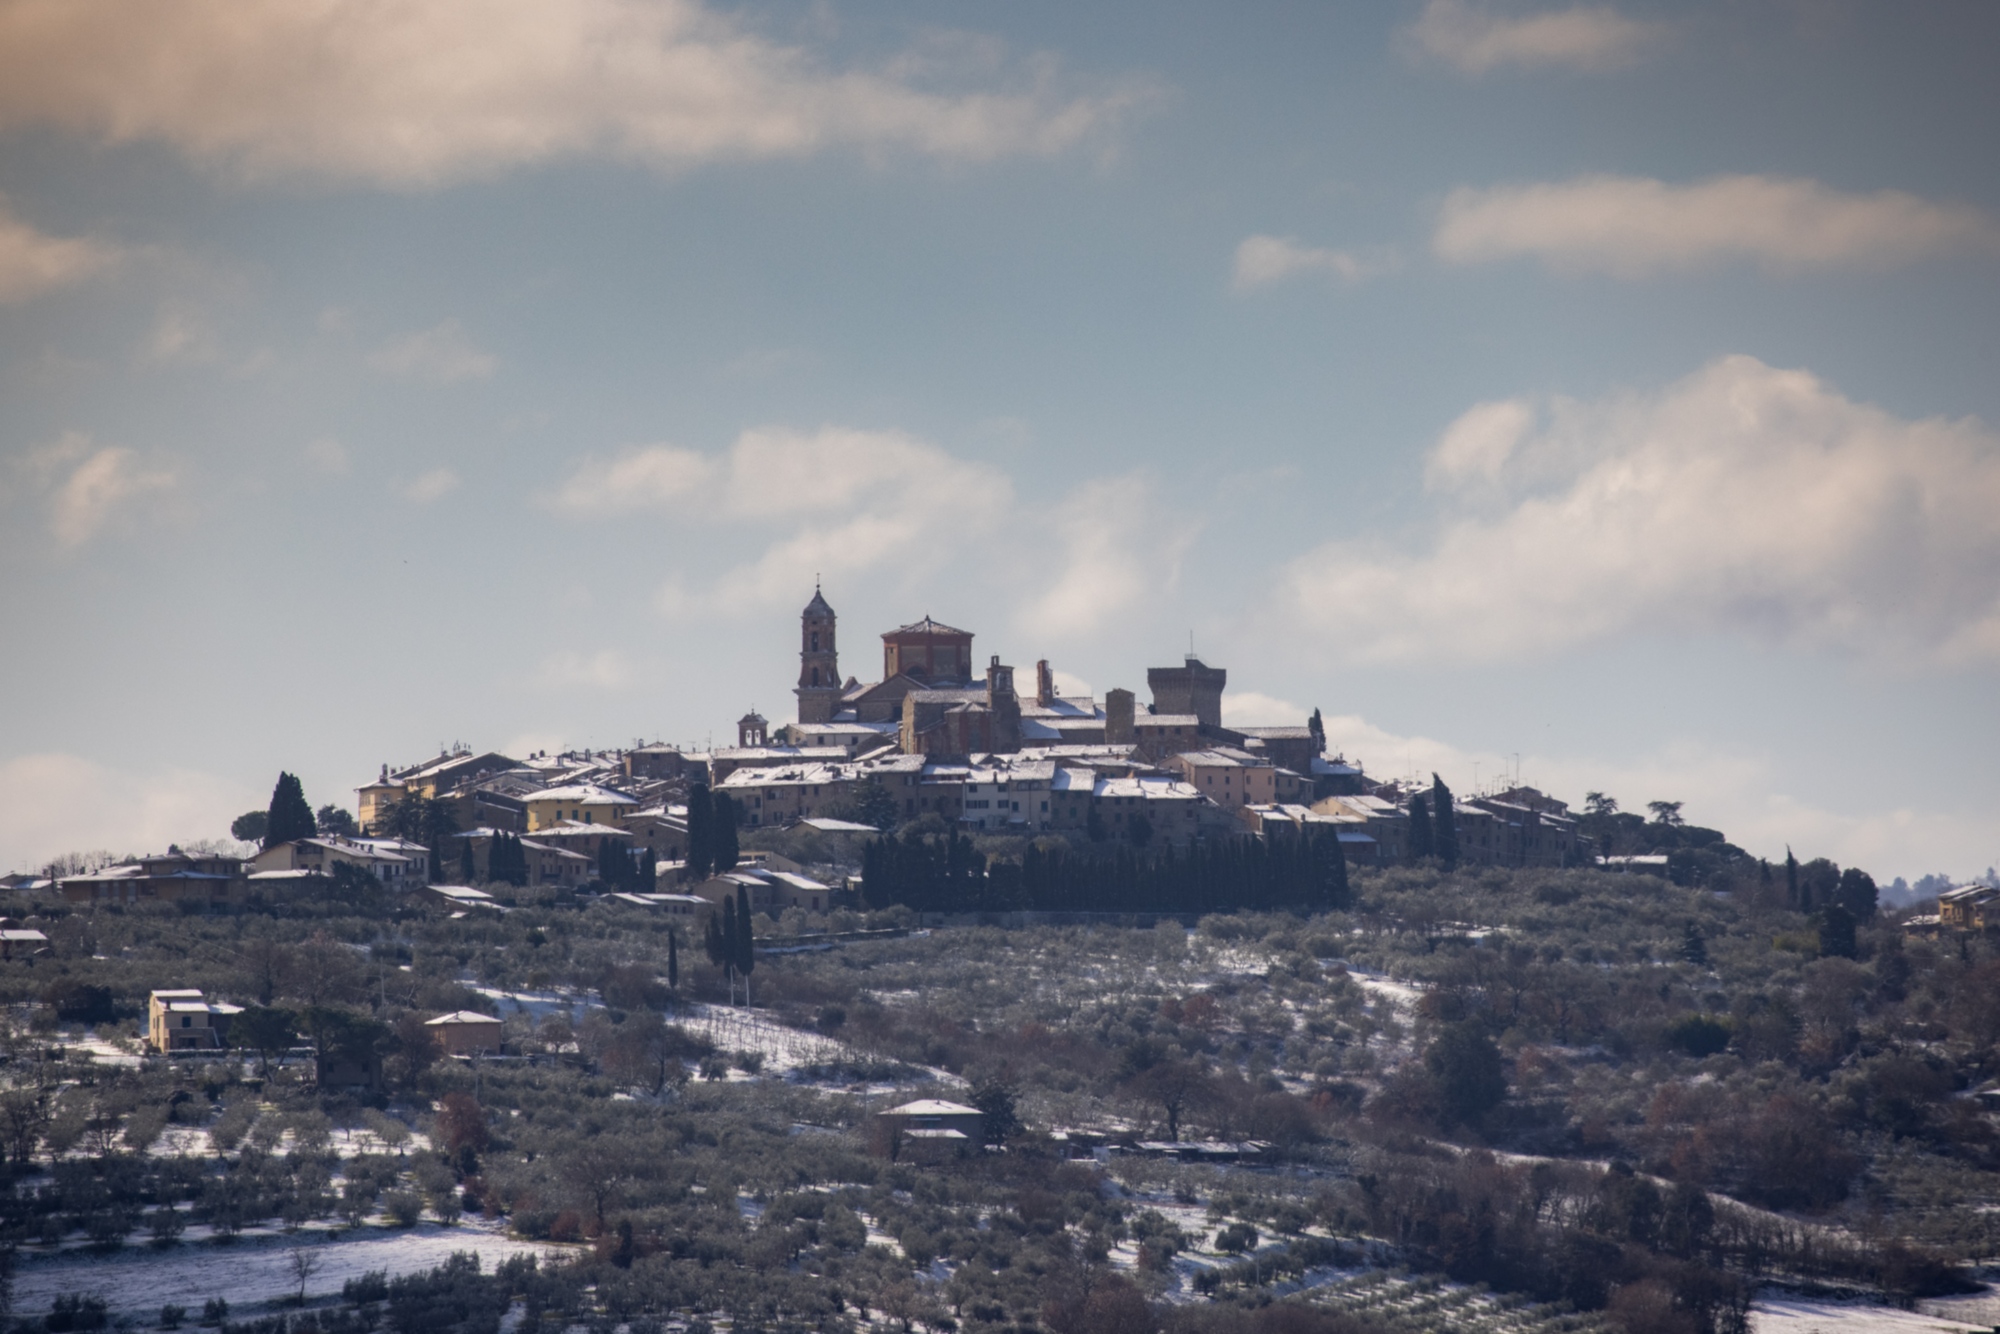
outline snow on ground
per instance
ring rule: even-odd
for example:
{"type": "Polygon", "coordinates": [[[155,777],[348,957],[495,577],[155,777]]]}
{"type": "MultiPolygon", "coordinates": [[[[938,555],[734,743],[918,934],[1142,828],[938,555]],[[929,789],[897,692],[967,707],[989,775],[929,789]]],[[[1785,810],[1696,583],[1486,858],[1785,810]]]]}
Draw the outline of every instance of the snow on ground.
{"type": "Polygon", "coordinates": [[[1990,1324],[1970,1324],[1954,1319],[1886,1307],[1770,1295],[1757,1300],[1749,1315],[1752,1334],[1930,1334],[1934,1331],[1977,1331],[1984,1334],[1994,1327],[1990,1324]]]}
{"type": "Polygon", "coordinates": [[[503,1018],[513,1011],[527,1011],[538,1025],[551,1014],[560,1014],[574,1022],[580,1021],[587,1009],[602,1006],[586,996],[557,991],[510,991],[478,985],[467,979],[465,984],[476,993],[496,1002],[503,1018]]]}
{"type": "Polygon", "coordinates": [[[163,1304],[178,1304],[197,1312],[211,1297],[225,1297],[239,1318],[257,1303],[296,1294],[298,1282],[292,1260],[293,1242],[322,1263],[306,1285],[309,1295],[337,1294],[345,1281],[379,1269],[392,1276],[435,1267],[457,1250],[477,1253],[485,1270],[516,1254],[561,1254],[570,1248],[517,1241],[505,1236],[496,1224],[470,1219],[452,1228],[430,1223],[406,1230],[368,1228],[330,1240],[244,1237],[225,1245],[183,1245],[163,1250],[131,1247],[110,1254],[73,1250],[52,1257],[20,1252],[15,1289],[14,1311],[31,1318],[47,1311],[56,1296],[77,1293],[102,1295],[112,1312],[156,1317],[163,1304]]]}
{"type": "Polygon", "coordinates": [[[1413,1009],[1424,993],[1421,987],[1397,981],[1385,975],[1363,972],[1350,967],[1347,974],[1355,983],[1372,996],[1385,1000],[1399,1011],[1407,1013],[1413,1009]]]}
{"type": "Polygon", "coordinates": [[[87,1055],[96,1064],[136,1067],[143,1066],[144,1059],[123,1042],[99,1037],[93,1030],[81,1039],[71,1041],[65,1044],[67,1051],[74,1056],[87,1055]]]}

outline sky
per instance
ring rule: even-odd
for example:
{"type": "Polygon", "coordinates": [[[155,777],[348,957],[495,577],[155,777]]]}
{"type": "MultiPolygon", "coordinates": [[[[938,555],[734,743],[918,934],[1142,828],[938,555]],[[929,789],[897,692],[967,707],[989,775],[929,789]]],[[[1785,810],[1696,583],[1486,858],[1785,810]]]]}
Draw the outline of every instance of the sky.
{"type": "Polygon", "coordinates": [[[1321,708],[1333,747],[1384,778],[1439,773],[1462,793],[1520,779],[1566,799],[1669,800],[1760,856],[1829,856],[1888,877],[1971,876],[2000,860],[2000,188],[1998,10],[1989,4],[1689,3],[1052,4],[414,0],[0,0],[0,610],[8,640],[0,707],[0,869],[220,836],[291,770],[316,806],[453,743],[506,751],[730,740],[739,714],[792,718],[799,614],[818,579],[841,618],[842,671],[873,680],[879,632],[926,614],[976,632],[975,650],[1100,693],[1193,651],[1228,670],[1227,720],[1293,724],[1321,708]]]}

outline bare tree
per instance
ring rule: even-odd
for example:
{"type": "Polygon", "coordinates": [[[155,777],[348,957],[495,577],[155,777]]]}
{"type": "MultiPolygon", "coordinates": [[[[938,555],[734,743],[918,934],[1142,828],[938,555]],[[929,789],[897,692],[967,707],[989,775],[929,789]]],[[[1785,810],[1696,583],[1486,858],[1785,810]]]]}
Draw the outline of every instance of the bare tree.
{"type": "Polygon", "coordinates": [[[316,1252],[303,1245],[294,1245],[288,1254],[289,1268],[298,1285],[297,1304],[304,1307],[308,1282],[322,1269],[323,1258],[316,1252]]]}

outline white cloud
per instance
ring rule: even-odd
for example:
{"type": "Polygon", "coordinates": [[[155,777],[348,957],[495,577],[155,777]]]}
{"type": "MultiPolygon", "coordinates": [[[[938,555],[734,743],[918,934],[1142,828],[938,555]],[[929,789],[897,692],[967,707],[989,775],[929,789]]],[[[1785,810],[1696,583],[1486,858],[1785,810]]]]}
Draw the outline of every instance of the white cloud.
{"type": "Polygon", "coordinates": [[[633,449],[608,459],[586,458],[545,501],[556,511],[579,519],[650,510],[696,520],[778,520],[788,535],[769,546],[756,560],[725,571],[697,594],[672,577],[659,595],[661,608],[671,614],[702,608],[754,610],[791,600],[818,575],[854,574],[905,560],[932,565],[939,550],[989,529],[1012,506],[1013,486],[1005,474],[986,464],[962,460],[904,433],[825,426],[810,434],[777,427],[748,430],[717,456],[665,444],[633,449]]]}
{"type": "Polygon", "coordinates": [[[369,356],[369,364],[380,372],[401,378],[418,379],[439,384],[491,377],[497,366],[497,359],[477,346],[457,319],[448,319],[431,328],[410,334],[393,341],[369,356]]]}
{"type": "Polygon", "coordinates": [[[43,753],[0,760],[0,868],[34,870],[65,852],[105,850],[115,854],[161,852],[170,843],[227,838],[230,822],[243,811],[264,805],[268,796],[214,775],[177,768],[148,774],[102,766],[69,754],[43,753]]]}
{"type": "Polygon", "coordinates": [[[147,338],[143,359],[148,362],[163,365],[210,365],[222,360],[222,351],[208,323],[194,311],[182,308],[167,308],[160,312],[147,338]]]}
{"type": "Polygon", "coordinates": [[[1068,497],[1046,514],[1032,520],[1051,540],[1030,543],[1031,549],[1053,553],[1048,569],[1033,584],[1043,590],[1021,606],[1017,619],[1022,629],[1032,635],[1074,640],[1091,635],[1147,606],[1178,583],[1182,558],[1199,525],[1164,514],[1149,480],[1137,474],[1083,481],[1072,486],[1068,497]]]}
{"type": "Polygon", "coordinates": [[[430,504],[460,486],[460,477],[448,467],[437,467],[423,473],[405,485],[402,491],[404,498],[415,504],[430,504]]]}
{"type": "Polygon", "coordinates": [[[1232,286],[1237,292],[1246,292],[1294,277],[1315,275],[1328,276],[1350,284],[1385,271],[1394,265],[1387,257],[1366,258],[1349,251],[1303,246],[1292,238],[1253,234],[1240,243],[1234,255],[1232,286]]]}
{"type": "Polygon", "coordinates": [[[710,481],[717,468],[713,460],[698,451],[666,445],[631,448],[608,460],[587,459],[547,501],[552,508],[576,518],[665,509],[710,481]]]}
{"type": "Polygon", "coordinates": [[[1255,691],[1232,690],[1224,693],[1221,706],[1222,720],[1226,726],[1275,726],[1302,725],[1309,716],[1311,710],[1284,699],[1255,691]]]}
{"type": "Polygon", "coordinates": [[[606,649],[588,654],[572,650],[561,651],[544,658],[537,673],[537,683],[544,688],[558,690],[577,688],[616,690],[630,685],[636,678],[636,670],[631,660],[617,650],[606,649]]]}
{"type": "Polygon", "coordinates": [[[1361,763],[1373,778],[1427,780],[1435,771],[1460,795],[1507,785],[1517,770],[1522,781],[1579,807],[1586,791],[1603,791],[1620,800],[1623,808],[1643,814],[1648,800],[1679,800],[1690,823],[1721,829],[1730,840],[1755,855],[1780,860],[1788,843],[1804,858],[1826,855],[1845,865],[1859,865],[1884,882],[1899,874],[1912,878],[1943,866],[1962,876],[1992,863],[1999,848],[1990,822],[1977,814],[1866,804],[1846,811],[1815,805],[1785,792],[1777,763],[1767,754],[1692,741],[1671,742],[1651,754],[1623,762],[1568,755],[1528,754],[1522,756],[1467,750],[1428,737],[1398,735],[1354,715],[1325,717],[1329,751],[1361,763]]]}
{"type": "Polygon", "coordinates": [[[0,304],[23,302],[56,289],[94,277],[117,263],[123,254],[117,247],[87,239],[48,236],[18,219],[0,199],[0,304]]]}
{"type": "Polygon", "coordinates": [[[1080,143],[1148,95],[1130,87],[1085,96],[1066,94],[1048,61],[1031,61],[996,78],[983,51],[937,52],[882,71],[826,69],[804,51],[776,44],[692,0],[571,0],[561,4],[444,0],[186,0],[133,7],[110,0],[11,0],[0,7],[0,128],[49,124],[111,143],[163,141],[192,158],[254,176],[310,174],[402,187],[422,187],[575,156],[606,157],[671,170],[707,162],[799,156],[834,147],[907,150],[956,161],[1059,152],[1080,143]],[[983,85],[975,91],[931,91],[971,73],[983,85]]]}
{"type": "Polygon", "coordinates": [[[1605,6],[1581,6],[1509,17],[1461,0],[1431,0],[1405,35],[1413,53],[1445,62],[1470,75],[1509,65],[1527,68],[1565,67],[1587,71],[1604,71],[1629,65],[1665,34],[1659,25],[1638,21],[1605,6]]]}
{"type": "Polygon", "coordinates": [[[1474,480],[1496,482],[1517,448],[1536,422],[1535,404],[1523,398],[1479,404],[1460,416],[1445,432],[1427,461],[1426,478],[1431,486],[1459,485],[1474,480]]]}
{"type": "Polygon", "coordinates": [[[1545,404],[1542,425],[1504,451],[1467,448],[1458,442],[1493,436],[1496,405],[1482,405],[1448,429],[1430,468],[1434,482],[1490,475],[1503,507],[1448,517],[1426,552],[1407,556],[1340,542],[1321,547],[1291,564],[1277,612],[1355,659],[1378,661],[1477,660],[1538,657],[1637,630],[1677,633],[1742,632],[1772,642],[1922,664],[1989,663],[2000,659],[2000,436],[1977,421],[1905,420],[1851,401],[1806,372],[1778,370],[1740,355],[1720,360],[1657,393],[1545,404]]]}
{"type": "Polygon", "coordinates": [[[349,472],[351,464],[349,453],[338,439],[331,437],[322,437],[307,444],[301,452],[303,460],[310,468],[329,476],[344,476],[349,472]]]}
{"type": "Polygon", "coordinates": [[[179,480],[171,468],[142,459],[136,451],[124,447],[99,445],[85,433],[68,432],[54,443],[31,451],[16,464],[15,471],[46,500],[48,532],[64,548],[78,548],[99,534],[109,522],[148,498],[157,499],[175,488],[179,480]]]}
{"type": "Polygon", "coordinates": [[[1629,279],[1734,260],[1755,260],[1777,270],[1835,267],[1882,268],[1961,250],[2000,250],[2000,224],[1971,206],[1934,203],[1903,192],[1841,193],[1814,181],[1750,175],[1723,176],[1679,186],[1647,178],[1595,175],[1564,182],[1454,190],[1445,200],[1433,238],[1434,253],[1450,263],[1470,263],[1527,257],[1566,272],[1599,272],[1629,279]]]}

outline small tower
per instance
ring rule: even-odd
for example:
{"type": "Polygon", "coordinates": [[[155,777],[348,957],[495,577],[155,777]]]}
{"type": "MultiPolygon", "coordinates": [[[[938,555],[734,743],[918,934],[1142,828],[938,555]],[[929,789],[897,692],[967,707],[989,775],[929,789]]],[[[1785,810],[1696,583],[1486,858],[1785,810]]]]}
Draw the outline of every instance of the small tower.
{"type": "Polygon", "coordinates": [[[753,710],[738,720],[738,747],[743,748],[762,748],[768,745],[767,720],[753,710]]]}
{"type": "Polygon", "coordinates": [[[798,700],[798,722],[803,723],[825,723],[831,721],[842,692],[835,639],[836,616],[816,584],[814,596],[802,613],[800,671],[796,693],[798,700]]]}

